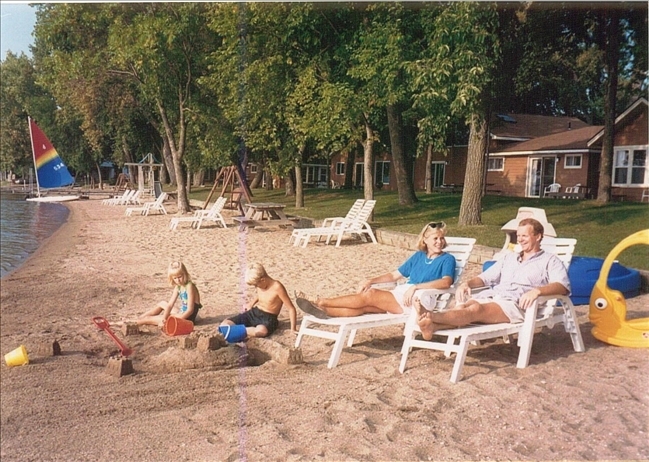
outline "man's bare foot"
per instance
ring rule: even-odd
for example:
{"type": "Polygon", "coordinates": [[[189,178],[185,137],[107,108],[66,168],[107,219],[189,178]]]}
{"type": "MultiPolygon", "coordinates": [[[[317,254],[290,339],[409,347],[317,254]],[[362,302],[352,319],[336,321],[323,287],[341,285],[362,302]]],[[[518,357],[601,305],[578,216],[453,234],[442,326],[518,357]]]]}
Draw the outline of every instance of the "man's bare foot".
{"type": "Polygon", "coordinates": [[[431,318],[432,314],[427,310],[423,306],[418,298],[413,299],[413,304],[417,313],[417,322],[421,332],[424,340],[431,340],[436,329],[434,323],[431,318]]]}

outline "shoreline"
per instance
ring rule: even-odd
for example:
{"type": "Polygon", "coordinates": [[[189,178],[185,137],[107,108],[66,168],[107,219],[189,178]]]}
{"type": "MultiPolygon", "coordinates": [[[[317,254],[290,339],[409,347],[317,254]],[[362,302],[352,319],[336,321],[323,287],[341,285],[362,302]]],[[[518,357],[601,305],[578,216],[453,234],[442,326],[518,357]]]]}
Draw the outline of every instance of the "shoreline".
{"type": "MultiPolygon", "coordinates": [[[[106,373],[107,358],[117,349],[109,338],[90,323],[93,316],[103,316],[110,321],[143,312],[171,294],[164,272],[170,259],[183,259],[200,292],[204,307],[196,331],[213,332],[222,319],[235,313],[252,292],[240,281],[245,262],[259,259],[271,275],[284,283],[292,299],[294,290],[325,296],[352,292],[363,278],[395,269],[412,252],[384,245],[345,243],[340,247],[309,244],[305,249],[288,246],[289,231],[270,227],[239,234],[225,213],[228,230],[209,225],[197,230],[168,228],[170,216],[124,217],[124,208],[102,206],[98,200],[70,202],[68,220],[20,267],[2,280],[0,344],[3,355],[24,343],[28,348],[31,364],[19,368],[1,365],[0,457],[4,460],[342,460],[555,460],[648,459],[649,361],[645,350],[611,347],[592,338],[585,305],[577,308],[587,352],[575,354],[568,335],[559,327],[535,335],[530,366],[516,369],[517,346],[501,340],[470,348],[462,381],[455,385],[448,382],[453,363],[436,352],[413,350],[405,374],[397,372],[403,335],[398,325],[360,331],[354,348],[344,348],[338,367],[326,369],[332,342],[311,337],[302,340],[303,364],[285,365],[268,360],[255,367],[201,362],[177,346],[177,341],[151,328],[136,336],[117,335],[135,350],[132,375],[116,378],[106,373]],[[40,355],[32,346],[55,339],[61,344],[62,356],[40,355]]],[[[279,329],[269,340],[287,349],[296,339],[288,330],[288,314],[282,309],[279,329]]],[[[647,294],[628,300],[631,314],[642,313],[649,300],[647,294]]],[[[246,348],[231,345],[223,350],[241,356],[246,348]]]]}
{"type": "MultiPolygon", "coordinates": [[[[72,212],[73,212],[71,208],[67,207],[65,203],[59,203],[55,204],[48,204],[51,205],[63,206],[67,211],[65,220],[62,220],[53,232],[52,232],[45,238],[38,242],[36,248],[33,251],[29,252],[27,257],[19,263],[19,265],[15,267],[10,271],[1,277],[0,280],[4,281],[9,275],[13,274],[21,268],[31,259],[39,253],[43,247],[47,245],[54,237],[54,236],[60,232],[63,227],[67,225],[71,218],[72,212]]],[[[38,241],[38,239],[35,235],[34,238],[38,241]]]]}

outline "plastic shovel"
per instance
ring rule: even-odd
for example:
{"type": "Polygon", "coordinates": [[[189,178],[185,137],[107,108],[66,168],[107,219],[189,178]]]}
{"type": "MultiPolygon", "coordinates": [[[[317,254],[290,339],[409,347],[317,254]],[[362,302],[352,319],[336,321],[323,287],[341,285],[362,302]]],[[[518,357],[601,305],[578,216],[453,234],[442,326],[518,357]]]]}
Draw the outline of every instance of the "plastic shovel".
{"type": "Polygon", "coordinates": [[[121,351],[121,356],[127,357],[135,352],[125,345],[112,331],[108,322],[105,318],[101,317],[95,317],[91,319],[95,325],[99,328],[105,331],[113,340],[117,344],[121,351]]]}

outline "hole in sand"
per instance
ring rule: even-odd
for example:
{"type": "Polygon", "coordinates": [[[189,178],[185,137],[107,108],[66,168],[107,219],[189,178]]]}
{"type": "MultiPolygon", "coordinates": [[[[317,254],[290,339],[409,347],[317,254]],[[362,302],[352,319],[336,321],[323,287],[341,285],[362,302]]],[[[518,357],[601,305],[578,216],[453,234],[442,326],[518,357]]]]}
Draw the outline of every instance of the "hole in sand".
{"type": "Polygon", "coordinates": [[[212,370],[231,369],[245,367],[259,367],[271,359],[270,355],[260,350],[243,347],[238,344],[234,344],[214,350],[202,351],[195,349],[184,349],[173,346],[158,355],[143,359],[138,367],[137,360],[134,364],[135,368],[154,373],[161,373],[178,372],[193,369],[203,369],[212,370]]]}

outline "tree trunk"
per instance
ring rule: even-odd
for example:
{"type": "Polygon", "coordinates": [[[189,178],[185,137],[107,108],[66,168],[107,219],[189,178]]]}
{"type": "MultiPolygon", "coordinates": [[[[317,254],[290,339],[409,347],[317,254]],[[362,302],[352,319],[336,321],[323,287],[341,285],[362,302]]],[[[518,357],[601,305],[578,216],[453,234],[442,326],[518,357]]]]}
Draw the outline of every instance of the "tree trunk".
{"type": "Polygon", "coordinates": [[[168,184],[173,185],[177,185],[174,163],[172,154],[167,136],[163,133],[161,133],[163,140],[163,148],[162,152],[163,162],[165,165],[169,178],[168,184]]]}
{"type": "Polygon", "coordinates": [[[427,148],[426,160],[425,169],[426,167],[425,178],[425,191],[428,195],[432,193],[432,184],[433,182],[431,169],[432,163],[432,154],[433,150],[432,148],[432,144],[429,144],[427,148]]]}
{"type": "Polygon", "coordinates": [[[185,178],[183,174],[182,158],[184,154],[186,130],[186,125],[184,115],[184,111],[180,109],[178,125],[179,126],[178,143],[178,148],[174,141],[172,128],[166,115],[166,112],[160,101],[158,103],[158,108],[164,125],[166,138],[172,155],[173,163],[177,185],[177,197],[178,213],[181,214],[187,213],[190,209],[189,205],[185,178]]]}
{"type": "Polygon", "coordinates": [[[101,170],[100,165],[97,161],[96,166],[98,174],[99,188],[101,190],[105,189],[103,187],[103,185],[101,170]]]}
{"type": "Polygon", "coordinates": [[[602,141],[602,150],[600,156],[599,178],[597,196],[597,203],[607,203],[611,201],[612,169],[612,165],[614,145],[616,105],[618,78],[619,44],[619,24],[618,11],[615,9],[609,9],[605,17],[607,21],[605,27],[608,40],[606,45],[605,56],[608,78],[606,82],[606,91],[604,103],[604,131],[602,141]]]}
{"type": "Polygon", "coordinates": [[[265,186],[265,190],[269,191],[273,190],[273,178],[270,167],[265,166],[264,169],[264,175],[266,179],[265,186]]]}
{"type": "Polygon", "coordinates": [[[194,176],[192,179],[192,186],[196,186],[197,187],[202,186],[205,181],[205,170],[206,169],[202,168],[195,172],[194,171],[194,176]]]}
{"type": "Polygon", "coordinates": [[[411,175],[408,171],[405,156],[401,111],[398,105],[387,105],[387,113],[388,127],[390,136],[392,159],[398,192],[399,205],[412,205],[418,201],[414,191],[411,175]]]}
{"type": "Polygon", "coordinates": [[[123,135],[121,140],[123,156],[125,162],[129,163],[133,163],[134,162],[133,157],[128,145],[127,139],[125,135],[123,135]]]}
{"type": "Polygon", "coordinates": [[[285,192],[286,196],[294,196],[295,194],[295,186],[291,172],[288,172],[284,179],[285,183],[285,192]]]}
{"type": "Polygon", "coordinates": [[[481,224],[481,209],[483,182],[484,180],[485,156],[484,156],[487,145],[488,122],[484,112],[471,115],[467,162],[465,175],[464,186],[458,221],[459,226],[468,226],[481,224]]]}
{"type": "Polygon", "coordinates": [[[354,147],[348,151],[348,154],[346,160],[345,172],[344,189],[353,189],[353,182],[354,168],[356,156],[356,152],[359,147],[358,143],[354,143],[354,147]]]}
{"type": "Polygon", "coordinates": [[[257,171],[250,185],[250,188],[253,189],[259,188],[260,185],[263,179],[265,167],[265,163],[263,161],[258,163],[257,164],[257,171]]]}
{"type": "Polygon", "coordinates": [[[372,128],[369,123],[369,118],[367,114],[365,116],[365,122],[366,138],[363,143],[364,153],[363,157],[364,161],[363,187],[365,200],[373,200],[373,187],[374,183],[373,178],[373,162],[374,160],[373,155],[374,133],[372,128]]]}

